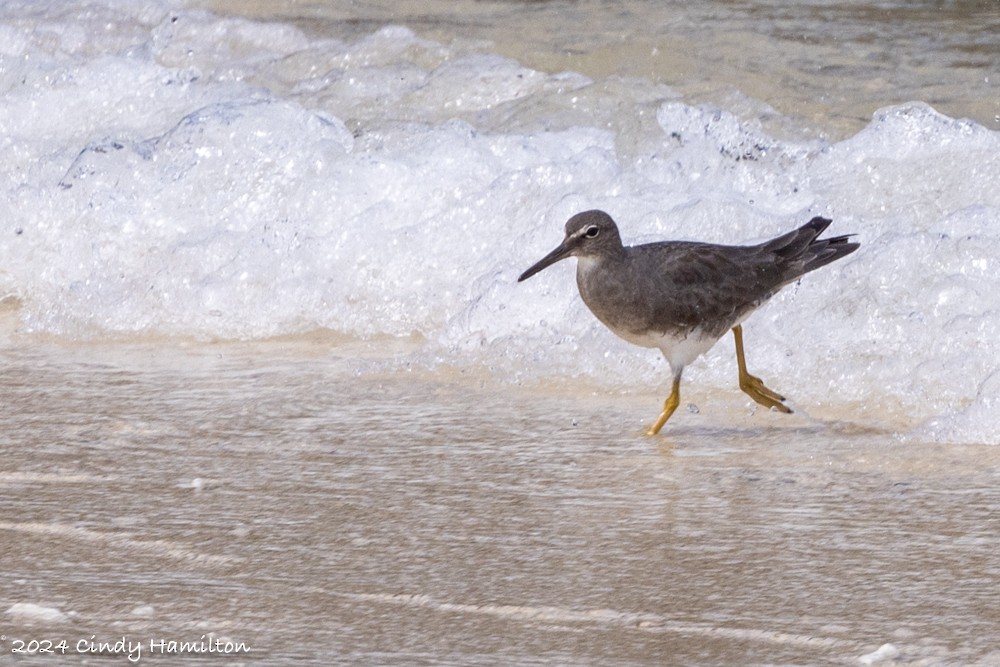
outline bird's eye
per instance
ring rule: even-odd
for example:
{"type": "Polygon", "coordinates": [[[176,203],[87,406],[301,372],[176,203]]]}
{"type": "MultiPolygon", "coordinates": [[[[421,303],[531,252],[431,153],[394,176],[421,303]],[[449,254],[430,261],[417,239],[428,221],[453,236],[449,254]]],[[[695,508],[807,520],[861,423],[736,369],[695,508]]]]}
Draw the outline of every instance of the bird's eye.
{"type": "Polygon", "coordinates": [[[594,238],[598,236],[600,231],[599,227],[596,225],[592,225],[586,229],[584,233],[587,238],[594,238]]]}

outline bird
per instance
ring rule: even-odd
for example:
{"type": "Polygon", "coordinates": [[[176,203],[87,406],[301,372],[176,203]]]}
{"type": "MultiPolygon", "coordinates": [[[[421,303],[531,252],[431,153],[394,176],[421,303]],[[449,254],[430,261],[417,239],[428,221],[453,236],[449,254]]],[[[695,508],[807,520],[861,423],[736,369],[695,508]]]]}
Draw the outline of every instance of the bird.
{"type": "Polygon", "coordinates": [[[784,287],[810,272],[855,252],[861,244],[851,241],[855,234],[818,238],[833,221],[817,215],[799,228],[757,245],[724,245],[692,241],[663,241],[631,246],[623,245],[617,224],[607,212],[592,209],[572,216],[565,224],[565,237],[559,245],[518,277],[520,283],[564,258],[577,257],[576,280],[581,298],[595,317],[619,337],[638,346],[660,349],[672,372],[671,391],[658,417],[646,434],[657,435],[679,406],[681,379],[684,369],[731,330],[735,341],[739,387],[757,403],[784,413],[791,413],[784,396],[766,386],[760,378],[749,373],[745,360],[742,322],[784,287]]]}

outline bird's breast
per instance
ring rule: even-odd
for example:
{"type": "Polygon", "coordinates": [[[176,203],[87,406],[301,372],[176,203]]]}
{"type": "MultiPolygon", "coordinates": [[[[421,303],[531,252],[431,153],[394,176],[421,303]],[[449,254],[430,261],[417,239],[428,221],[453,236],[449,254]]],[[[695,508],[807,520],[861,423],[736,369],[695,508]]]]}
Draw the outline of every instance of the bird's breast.
{"type": "Polygon", "coordinates": [[[596,258],[580,257],[577,269],[577,284],[583,301],[597,318],[616,334],[630,342],[649,347],[659,347],[659,345],[642,342],[648,334],[660,335],[665,333],[669,327],[659,327],[655,321],[656,304],[649,299],[651,292],[638,283],[627,268],[613,262],[596,258]]]}

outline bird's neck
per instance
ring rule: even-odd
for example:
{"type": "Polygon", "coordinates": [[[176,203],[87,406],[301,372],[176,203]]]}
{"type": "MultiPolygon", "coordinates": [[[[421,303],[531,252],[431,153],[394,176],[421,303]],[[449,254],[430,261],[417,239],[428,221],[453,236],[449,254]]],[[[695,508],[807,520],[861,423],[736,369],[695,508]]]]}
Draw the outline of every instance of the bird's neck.
{"type": "Polygon", "coordinates": [[[603,252],[599,254],[587,255],[581,255],[577,257],[578,263],[578,273],[588,273],[598,268],[611,266],[623,262],[626,257],[626,248],[622,247],[615,252],[603,252]]]}
{"type": "Polygon", "coordinates": [[[623,247],[621,253],[605,253],[590,255],[582,255],[577,257],[577,277],[578,283],[585,282],[590,282],[588,279],[600,281],[600,277],[610,270],[612,273],[616,273],[614,267],[625,262],[626,256],[625,250],[623,247]]]}
{"type": "Polygon", "coordinates": [[[586,275],[599,268],[605,260],[602,256],[590,255],[577,257],[577,275],[586,275]]]}

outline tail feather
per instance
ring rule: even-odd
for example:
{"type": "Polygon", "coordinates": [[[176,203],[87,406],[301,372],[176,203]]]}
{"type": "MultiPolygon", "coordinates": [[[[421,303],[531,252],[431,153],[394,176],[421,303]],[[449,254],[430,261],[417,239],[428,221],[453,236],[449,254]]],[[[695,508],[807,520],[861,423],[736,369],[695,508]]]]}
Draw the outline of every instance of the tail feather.
{"type": "Polygon", "coordinates": [[[808,246],[810,255],[803,266],[803,273],[807,273],[839,259],[855,251],[860,247],[859,243],[848,241],[855,235],[851,234],[825,239],[816,240],[808,246]]]}
{"type": "Polygon", "coordinates": [[[800,256],[816,238],[820,234],[831,224],[832,220],[817,216],[801,227],[771,240],[762,245],[762,249],[783,258],[792,259],[800,256]]]}
{"type": "Polygon", "coordinates": [[[778,262],[786,264],[788,271],[788,280],[793,280],[804,274],[837,260],[857,250],[860,244],[849,240],[855,235],[851,234],[823,239],[817,238],[833,221],[830,219],[817,216],[799,228],[762,244],[762,250],[773,254],[778,262]]]}

